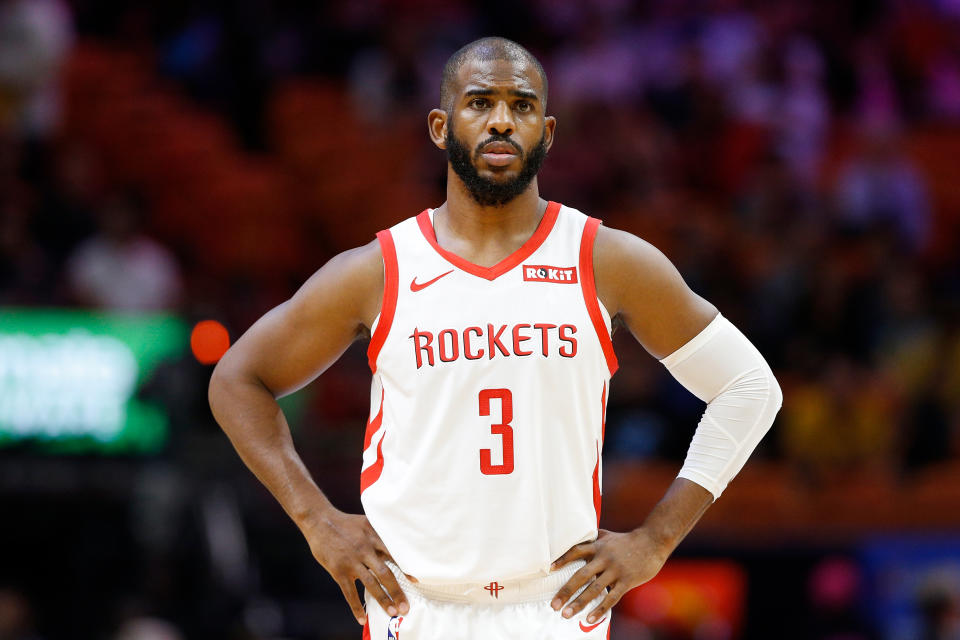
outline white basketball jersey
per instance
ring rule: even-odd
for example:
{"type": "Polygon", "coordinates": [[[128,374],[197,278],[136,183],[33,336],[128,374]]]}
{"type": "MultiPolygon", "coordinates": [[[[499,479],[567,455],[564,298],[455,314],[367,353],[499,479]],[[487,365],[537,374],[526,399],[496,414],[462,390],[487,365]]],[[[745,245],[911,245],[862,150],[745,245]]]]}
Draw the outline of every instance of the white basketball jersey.
{"type": "Polygon", "coordinates": [[[600,507],[600,462],[609,378],[617,366],[610,339],[610,317],[597,299],[593,273],[593,243],[600,221],[551,201],[534,235],[518,250],[493,267],[479,267],[438,246],[429,209],[378,234],[385,266],[384,300],[367,350],[373,374],[370,421],[366,430],[360,492],[366,514],[401,569],[425,583],[443,584],[514,579],[548,573],[550,563],[574,544],[596,538],[600,507]]]}

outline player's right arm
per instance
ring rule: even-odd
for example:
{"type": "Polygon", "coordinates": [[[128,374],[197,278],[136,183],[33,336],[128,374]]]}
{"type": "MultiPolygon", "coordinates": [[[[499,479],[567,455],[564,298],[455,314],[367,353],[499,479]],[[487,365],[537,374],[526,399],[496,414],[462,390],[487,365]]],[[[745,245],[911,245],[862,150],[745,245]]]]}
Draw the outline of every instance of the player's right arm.
{"type": "Polygon", "coordinates": [[[391,556],[365,516],[342,513],[320,491],[294,448],[289,427],[276,399],[300,389],[326,370],[359,337],[367,332],[380,309],[384,284],[382,255],[377,241],[336,256],[312,276],[292,298],[265,314],[227,351],[214,370],[209,387],[209,401],[214,416],[244,462],[276,498],[307,539],[314,557],[338,582],[359,623],[366,620],[354,582],[359,579],[390,615],[407,612],[409,606],[392,573],[383,561],[391,556]]]}

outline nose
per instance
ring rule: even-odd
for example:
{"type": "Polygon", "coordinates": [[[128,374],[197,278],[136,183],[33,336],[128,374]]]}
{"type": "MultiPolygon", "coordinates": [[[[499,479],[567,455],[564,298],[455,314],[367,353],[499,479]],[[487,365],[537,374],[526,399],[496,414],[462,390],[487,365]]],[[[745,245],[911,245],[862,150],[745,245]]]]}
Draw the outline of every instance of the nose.
{"type": "Polygon", "coordinates": [[[500,100],[496,104],[489,116],[487,125],[489,134],[510,135],[513,133],[515,124],[513,118],[513,114],[506,101],[500,100]]]}

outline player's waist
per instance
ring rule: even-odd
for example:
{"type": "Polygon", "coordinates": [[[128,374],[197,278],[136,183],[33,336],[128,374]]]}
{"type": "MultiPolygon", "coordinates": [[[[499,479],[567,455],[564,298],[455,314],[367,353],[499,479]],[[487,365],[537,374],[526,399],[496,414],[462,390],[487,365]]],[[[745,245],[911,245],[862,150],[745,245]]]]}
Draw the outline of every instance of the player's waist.
{"type": "Polygon", "coordinates": [[[420,582],[413,583],[396,565],[388,561],[388,565],[395,575],[402,589],[408,593],[412,592],[434,601],[474,604],[510,604],[549,601],[585,562],[578,559],[547,575],[501,581],[497,580],[456,584],[428,584],[420,582]]]}

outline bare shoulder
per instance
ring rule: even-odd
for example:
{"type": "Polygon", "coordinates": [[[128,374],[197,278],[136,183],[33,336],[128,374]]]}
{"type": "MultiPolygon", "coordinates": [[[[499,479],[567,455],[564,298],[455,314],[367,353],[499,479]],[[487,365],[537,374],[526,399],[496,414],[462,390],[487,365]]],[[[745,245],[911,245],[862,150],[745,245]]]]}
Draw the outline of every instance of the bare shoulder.
{"type": "Polygon", "coordinates": [[[628,232],[601,226],[598,230],[594,248],[594,268],[598,295],[612,317],[617,315],[649,352],[657,358],[664,357],[684,344],[702,330],[717,314],[716,308],[689,288],[676,268],[664,254],[650,243],[628,232]]]}
{"type": "Polygon", "coordinates": [[[624,284],[619,281],[627,277],[632,279],[636,277],[636,270],[641,269],[650,276],[645,283],[652,285],[677,273],[675,267],[663,253],[650,243],[631,233],[601,225],[598,229],[594,247],[595,265],[603,275],[619,284],[624,284]]]}
{"type": "Polygon", "coordinates": [[[671,289],[686,288],[681,276],[669,259],[653,245],[633,234],[601,225],[598,229],[594,249],[594,262],[598,292],[612,317],[629,310],[630,299],[644,298],[652,299],[671,289]]]}

